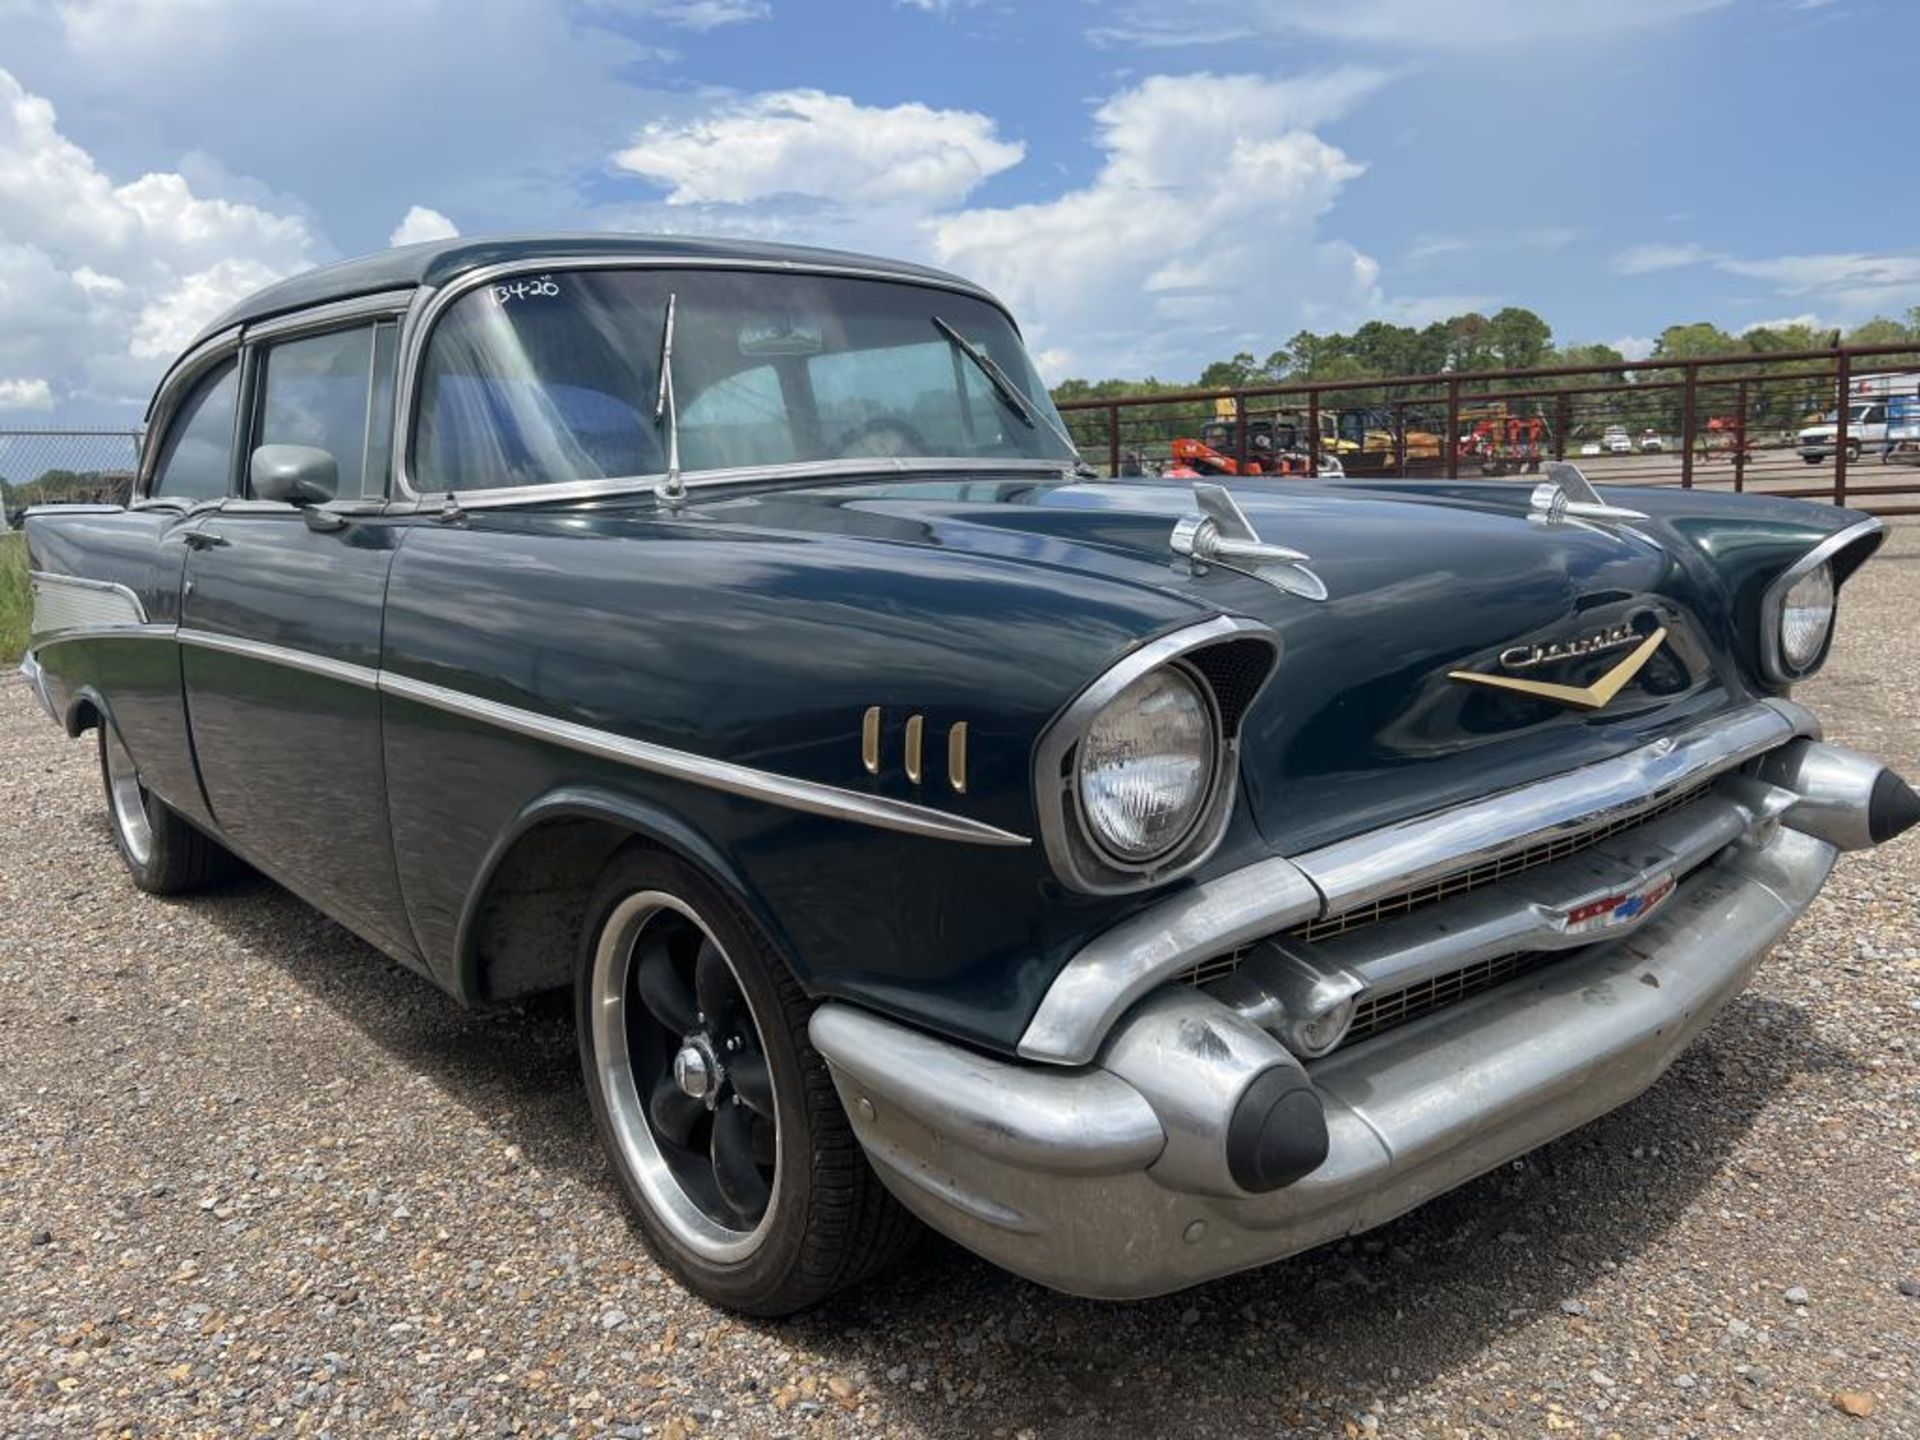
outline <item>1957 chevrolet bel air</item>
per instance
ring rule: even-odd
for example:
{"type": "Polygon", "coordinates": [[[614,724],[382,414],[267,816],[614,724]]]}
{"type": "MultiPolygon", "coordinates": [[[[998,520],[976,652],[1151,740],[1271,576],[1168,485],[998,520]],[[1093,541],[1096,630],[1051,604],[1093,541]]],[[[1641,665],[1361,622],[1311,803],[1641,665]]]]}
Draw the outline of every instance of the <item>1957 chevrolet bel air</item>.
{"type": "Polygon", "coordinates": [[[1647,1086],[1728,1000],[1819,889],[1839,852],[1878,844],[1914,823],[1920,800],[1877,762],[1829,744],[1788,690],[1826,658],[1839,589],[1882,540],[1874,519],[1796,502],[1661,490],[1597,492],[1568,466],[1539,484],[1104,482],[1082,468],[1007,313],[954,276],[845,254],[607,235],[411,246],[293,278],[244,301],[175,364],[159,387],[132,503],[40,509],[27,520],[36,608],[27,676],[70,734],[96,730],[112,834],[139,888],[183,892],[237,854],[467,1003],[572,985],[590,1104],[620,1186],[659,1257],[701,1295],[750,1312],[790,1312],[872,1271],[926,1223],[1015,1272],[1085,1295],[1141,1297],[1265,1262],[1379,1223],[1617,1105],[1647,1086]]]}

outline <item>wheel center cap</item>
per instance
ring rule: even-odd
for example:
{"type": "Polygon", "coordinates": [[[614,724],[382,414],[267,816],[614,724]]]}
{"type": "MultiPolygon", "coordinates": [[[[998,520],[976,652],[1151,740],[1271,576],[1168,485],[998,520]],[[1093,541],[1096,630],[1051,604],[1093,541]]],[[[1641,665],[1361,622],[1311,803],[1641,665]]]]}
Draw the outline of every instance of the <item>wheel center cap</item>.
{"type": "Polygon", "coordinates": [[[676,1085],[686,1096],[712,1104],[721,1079],[720,1067],[704,1037],[694,1036],[684,1041],[673,1060],[673,1075],[676,1085]]]}

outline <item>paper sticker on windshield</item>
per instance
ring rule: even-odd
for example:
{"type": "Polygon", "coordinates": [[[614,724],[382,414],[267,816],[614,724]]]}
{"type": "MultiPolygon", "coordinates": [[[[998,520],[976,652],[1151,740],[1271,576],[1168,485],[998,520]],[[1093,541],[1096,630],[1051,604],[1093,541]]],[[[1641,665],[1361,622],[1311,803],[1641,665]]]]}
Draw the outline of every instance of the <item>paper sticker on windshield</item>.
{"type": "Polygon", "coordinates": [[[738,332],[738,347],[742,355],[761,357],[818,355],[823,347],[823,329],[818,321],[797,312],[790,311],[786,314],[743,325],[738,332]]]}
{"type": "Polygon", "coordinates": [[[557,297],[561,292],[556,282],[549,275],[542,275],[536,278],[519,278],[494,284],[491,288],[496,301],[503,306],[517,300],[538,299],[557,297]]]}

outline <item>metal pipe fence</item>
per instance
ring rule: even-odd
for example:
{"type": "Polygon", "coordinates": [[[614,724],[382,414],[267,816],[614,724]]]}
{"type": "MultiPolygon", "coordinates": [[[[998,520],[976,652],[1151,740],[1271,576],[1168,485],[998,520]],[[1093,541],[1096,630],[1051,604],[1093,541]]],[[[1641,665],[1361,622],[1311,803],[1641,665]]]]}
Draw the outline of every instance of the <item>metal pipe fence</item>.
{"type": "Polygon", "coordinates": [[[7,529],[17,528],[20,513],[33,504],[67,502],[126,503],[137,467],[141,434],[138,430],[101,430],[0,428],[0,510],[7,529]]]}
{"type": "Polygon", "coordinates": [[[1348,476],[1439,480],[1535,474],[1547,459],[1574,459],[1597,483],[1681,486],[1826,500],[1887,515],[1920,514],[1920,345],[1908,344],[1576,367],[1335,379],[1071,400],[1058,407],[1085,460],[1112,475],[1161,473],[1176,466],[1227,473],[1318,473],[1326,456],[1336,458],[1348,476]]]}

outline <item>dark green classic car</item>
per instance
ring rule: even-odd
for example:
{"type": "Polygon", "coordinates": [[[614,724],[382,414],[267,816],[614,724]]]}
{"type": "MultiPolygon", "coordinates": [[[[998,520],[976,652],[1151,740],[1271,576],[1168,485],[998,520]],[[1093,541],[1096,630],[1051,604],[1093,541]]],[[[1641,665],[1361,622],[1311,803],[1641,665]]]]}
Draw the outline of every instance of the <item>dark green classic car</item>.
{"type": "Polygon", "coordinates": [[[1838,589],[1883,538],[1871,518],[1790,501],[1656,490],[1597,493],[1569,466],[1537,484],[1101,481],[1081,466],[1007,313],[959,278],[846,254],[687,240],[565,236],[411,246],[284,281],[225,315],[162,380],[132,504],[43,508],[27,519],[36,607],[27,675],[68,732],[96,731],[113,834],[138,887],[182,892],[238,855],[471,1005],[572,985],[588,1094],[619,1183],[661,1259],[703,1296],[753,1313],[789,1312],[871,1272],[927,1223],[1015,1272],[1084,1295],[1144,1297],[1379,1224],[1640,1092],[1734,994],[1823,883],[1836,856],[1906,829],[1920,801],[1877,762],[1830,745],[1788,690],[1826,658],[1838,589]]]}

